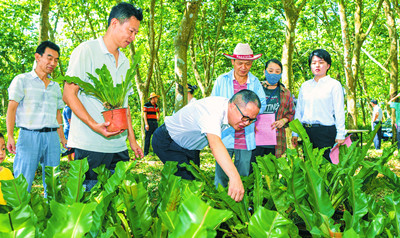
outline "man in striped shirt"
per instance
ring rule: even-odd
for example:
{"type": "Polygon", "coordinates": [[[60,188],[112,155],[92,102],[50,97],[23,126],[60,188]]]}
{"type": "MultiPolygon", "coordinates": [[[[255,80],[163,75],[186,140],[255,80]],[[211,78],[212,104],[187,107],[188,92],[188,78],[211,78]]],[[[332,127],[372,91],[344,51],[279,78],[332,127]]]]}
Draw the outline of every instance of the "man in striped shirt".
{"type": "Polygon", "coordinates": [[[37,167],[40,161],[42,166],[44,190],[46,195],[45,172],[45,166],[58,166],[60,162],[60,141],[65,148],[67,142],[64,136],[62,125],[62,118],[60,110],[64,107],[60,87],[58,83],[51,81],[50,75],[57,66],[59,57],[59,47],[55,44],[49,41],[44,41],[37,47],[35,55],[36,67],[32,72],[18,75],[12,81],[8,90],[9,94],[9,101],[7,113],[7,127],[8,139],[7,148],[10,153],[16,154],[13,165],[14,177],[18,177],[22,173],[28,183],[28,191],[30,191],[37,167]],[[18,141],[15,145],[14,134],[14,129],[15,125],[20,128],[18,141]]]}
{"type": "MultiPolygon", "coordinates": [[[[255,92],[260,99],[261,103],[260,113],[264,111],[266,107],[266,97],[262,86],[257,77],[250,73],[250,71],[253,61],[261,57],[261,54],[253,55],[253,52],[248,44],[239,43],[234,50],[233,55],[224,54],[227,58],[231,60],[233,67],[231,71],[220,76],[216,80],[211,95],[214,96],[222,96],[227,98],[231,98],[236,93],[244,89],[247,89],[255,92]]],[[[256,148],[255,141],[254,124],[252,124],[247,127],[236,131],[232,128],[229,128],[222,132],[221,138],[232,159],[235,154],[235,161],[234,163],[238,171],[241,176],[248,176],[250,171],[250,163],[252,151],[256,148]]],[[[216,163],[215,176],[215,185],[221,184],[222,186],[226,187],[228,183],[228,178],[218,163],[216,163]]]]}
{"type": "Polygon", "coordinates": [[[157,105],[157,102],[159,97],[160,96],[153,92],[150,95],[149,99],[150,101],[145,104],[143,110],[143,114],[145,125],[145,141],[144,152],[144,156],[146,156],[149,152],[151,137],[154,132],[158,127],[158,121],[160,117],[159,109],[157,105]]]}

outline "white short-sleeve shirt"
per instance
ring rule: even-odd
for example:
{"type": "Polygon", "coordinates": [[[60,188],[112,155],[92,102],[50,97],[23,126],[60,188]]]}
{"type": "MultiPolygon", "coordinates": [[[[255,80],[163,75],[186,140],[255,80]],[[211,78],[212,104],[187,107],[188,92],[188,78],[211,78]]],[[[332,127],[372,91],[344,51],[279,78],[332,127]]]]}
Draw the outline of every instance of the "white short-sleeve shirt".
{"type": "Polygon", "coordinates": [[[206,135],[209,133],[221,137],[221,132],[228,124],[228,120],[227,116],[229,99],[222,97],[211,96],[203,99],[201,99],[187,105],[171,116],[165,118],[165,124],[171,138],[180,146],[189,150],[202,150],[208,143],[206,135]]]}
{"type": "MultiPolygon", "coordinates": [[[[125,76],[127,71],[130,67],[129,59],[119,50],[118,66],[116,66],[116,61],[114,56],[107,50],[102,37],[97,39],[84,42],[74,49],[71,55],[67,75],[80,77],[83,81],[91,82],[87,75],[87,71],[97,77],[95,69],[100,68],[105,64],[110,72],[115,83],[120,83],[125,76]]],[[[78,118],[75,114],[72,114],[71,122],[68,140],[68,147],[77,148],[92,151],[106,153],[115,153],[123,151],[127,149],[126,143],[127,131],[121,134],[107,138],[95,132],[78,118]]],[[[104,119],[101,112],[105,110],[101,102],[96,98],[87,95],[83,92],[79,90],[78,97],[87,111],[96,122],[103,123],[104,119]]],[[[127,96],[124,105],[127,106],[127,96]]]]}
{"type": "Polygon", "coordinates": [[[51,81],[46,87],[43,81],[39,77],[34,70],[33,71],[16,76],[11,83],[8,89],[9,99],[19,103],[17,109],[15,118],[17,127],[23,127],[29,129],[41,129],[46,127],[51,128],[58,128],[59,124],[56,118],[57,114],[57,110],[62,109],[64,106],[60,87],[58,83],[51,81]]]}

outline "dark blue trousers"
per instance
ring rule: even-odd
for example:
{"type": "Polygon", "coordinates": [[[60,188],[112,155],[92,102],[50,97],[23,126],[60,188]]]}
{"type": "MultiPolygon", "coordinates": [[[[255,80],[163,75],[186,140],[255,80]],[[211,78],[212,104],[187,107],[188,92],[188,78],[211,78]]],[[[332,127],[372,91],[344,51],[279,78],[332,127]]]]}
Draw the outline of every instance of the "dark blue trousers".
{"type": "Polygon", "coordinates": [[[169,134],[165,124],[163,124],[154,132],[152,140],[152,144],[153,150],[160,159],[164,164],[168,161],[177,161],[178,163],[178,171],[174,174],[188,180],[194,180],[195,178],[192,173],[187,170],[183,167],[180,167],[179,165],[183,163],[190,164],[190,161],[192,161],[198,166],[200,166],[200,150],[190,150],[183,148],[173,141],[169,134]]]}
{"type": "MultiPolygon", "coordinates": [[[[375,148],[376,150],[377,148],[377,150],[381,148],[382,132],[382,127],[380,127],[377,132],[373,140],[375,148]]],[[[374,123],[373,121],[373,126],[372,130],[374,130],[377,125],[379,122],[380,121],[375,121],[374,123]]]]}

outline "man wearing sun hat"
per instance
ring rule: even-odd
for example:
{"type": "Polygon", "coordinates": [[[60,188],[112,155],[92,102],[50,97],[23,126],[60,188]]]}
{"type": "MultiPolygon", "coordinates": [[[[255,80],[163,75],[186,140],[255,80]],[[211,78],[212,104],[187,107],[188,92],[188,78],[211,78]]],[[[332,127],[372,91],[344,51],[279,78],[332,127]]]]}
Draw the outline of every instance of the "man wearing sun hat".
{"type": "MultiPolygon", "coordinates": [[[[266,109],[265,95],[264,91],[257,77],[250,73],[250,71],[253,61],[261,57],[261,54],[254,55],[252,50],[248,44],[238,43],[235,48],[232,55],[224,54],[224,56],[231,60],[233,69],[227,73],[220,75],[216,80],[211,95],[214,96],[222,96],[227,98],[231,98],[236,93],[244,89],[247,89],[255,92],[261,101],[261,107],[260,112],[262,112],[266,109]]],[[[224,144],[231,158],[235,155],[235,165],[238,171],[241,176],[248,176],[250,169],[250,162],[252,151],[256,148],[255,141],[254,124],[252,124],[236,132],[233,128],[229,128],[223,131],[221,137],[224,144]]],[[[228,178],[217,162],[216,164],[215,181],[215,185],[221,184],[222,186],[226,187],[228,183],[228,178]]]]}
{"type": "Polygon", "coordinates": [[[160,96],[153,92],[150,95],[149,99],[150,101],[145,104],[143,110],[143,116],[145,124],[145,138],[144,155],[146,156],[149,152],[151,137],[154,132],[158,127],[158,121],[160,117],[159,109],[157,105],[157,101],[160,96]]]}

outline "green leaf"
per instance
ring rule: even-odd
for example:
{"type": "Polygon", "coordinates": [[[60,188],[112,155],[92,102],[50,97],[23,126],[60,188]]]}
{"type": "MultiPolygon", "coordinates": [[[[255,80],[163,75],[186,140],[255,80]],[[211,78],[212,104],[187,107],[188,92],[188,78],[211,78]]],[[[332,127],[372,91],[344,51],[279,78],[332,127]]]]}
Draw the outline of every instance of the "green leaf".
{"type": "Polygon", "coordinates": [[[2,184],[1,189],[3,193],[3,196],[8,205],[12,207],[13,208],[15,208],[24,204],[28,204],[30,200],[31,195],[27,192],[28,186],[26,180],[22,174],[20,174],[17,178],[10,180],[5,180],[1,181],[2,184]]]}
{"type": "Polygon", "coordinates": [[[256,208],[261,207],[264,199],[264,193],[263,189],[262,176],[258,167],[256,163],[252,163],[254,176],[255,180],[254,182],[253,199],[254,208],[256,208]]]}
{"type": "Polygon", "coordinates": [[[149,230],[153,222],[151,215],[151,204],[150,204],[146,188],[144,187],[142,182],[137,184],[134,180],[124,180],[122,187],[124,191],[123,193],[124,201],[125,205],[127,209],[127,216],[130,226],[132,233],[136,237],[144,237],[149,230]]]}
{"type": "Polygon", "coordinates": [[[292,221],[287,219],[278,212],[269,210],[263,207],[258,207],[256,211],[253,215],[250,220],[249,229],[249,235],[254,238],[275,237],[288,237],[290,233],[292,237],[299,237],[297,228],[292,221]]]}
{"type": "Polygon", "coordinates": [[[59,193],[61,189],[61,183],[59,177],[61,172],[60,171],[59,166],[54,167],[50,166],[46,166],[45,169],[45,181],[47,186],[46,191],[47,189],[47,199],[59,201],[60,194],[59,193]]]}
{"type": "Polygon", "coordinates": [[[71,205],[63,204],[55,202],[53,199],[50,203],[50,207],[52,214],[51,218],[48,220],[47,227],[44,232],[45,237],[83,237],[90,229],[92,225],[93,219],[93,212],[95,209],[97,204],[93,202],[87,204],[79,203],[75,203],[71,205]]]}
{"type": "Polygon", "coordinates": [[[363,216],[368,213],[368,200],[366,194],[362,192],[361,188],[362,186],[362,180],[358,179],[354,179],[352,176],[348,176],[346,182],[348,183],[346,187],[349,191],[349,195],[348,200],[350,204],[352,207],[352,213],[353,211],[351,224],[346,224],[346,230],[353,228],[355,232],[360,233],[361,229],[360,225],[360,221],[363,216]]]}
{"type": "Polygon", "coordinates": [[[385,197],[386,206],[385,207],[388,214],[388,217],[393,227],[393,230],[396,237],[400,236],[400,194],[399,189],[391,194],[385,197]]]}
{"type": "Polygon", "coordinates": [[[0,213],[0,237],[35,237],[35,221],[36,217],[32,210],[30,206],[26,205],[22,205],[7,213],[0,213]],[[14,234],[16,236],[10,236],[14,234]]]}
{"type": "Polygon", "coordinates": [[[343,238],[356,238],[360,237],[354,229],[350,229],[346,231],[343,233],[343,238]]]}
{"type": "Polygon", "coordinates": [[[136,162],[137,161],[129,161],[125,162],[121,161],[117,163],[114,174],[108,179],[106,184],[105,185],[104,190],[101,196],[106,196],[114,192],[122,182],[125,178],[127,173],[128,172],[135,166],[136,162]]]}
{"type": "Polygon", "coordinates": [[[282,159],[277,159],[272,155],[268,155],[266,156],[257,158],[257,162],[265,179],[269,191],[276,208],[281,214],[285,214],[285,211],[289,208],[290,204],[287,197],[288,193],[287,192],[287,187],[283,185],[280,179],[280,174],[277,172],[281,172],[282,176],[286,179],[290,178],[290,173],[289,168],[285,159],[281,160],[282,159]]]}
{"type": "Polygon", "coordinates": [[[218,210],[213,208],[209,206],[194,195],[185,200],[181,205],[179,210],[178,217],[178,221],[176,225],[176,229],[168,236],[172,238],[177,237],[209,237],[217,235],[215,229],[223,222],[232,217],[232,212],[225,210],[218,210]]]}
{"type": "Polygon", "coordinates": [[[308,200],[314,209],[315,213],[320,213],[330,218],[334,214],[334,210],[328,195],[324,181],[312,167],[311,163],[308,161],[299,164],[305,173],[305,186],[309,196],[308,200]]]}
{"type": "Polygon", "coordinates": [[[70,165],[71,167],[69,171],[69,175],[64,192],[64,198],[66,203],[69,204],[80,202],[83,196],[85,189],[83,186],[83,183],[85,179],[85,173],[88,171],[89,167],[87,160],[87,158],[83,158],[85,159],[72,161],[71,160],[70,165]]]}
{"type": "MultiPolygon", "coordinates": [[[[102,199],[101,200],[96,207],[96,208],[93,213],[93,224],[88,235],[90,237],[94,237],[92,238],[98,237],[101,233],[101,229],[106,226],[104,221],[106,216],[106,212],[109,212],[109,208],[113,194],[109,194],[109,195],[102,199]]],[[[108,227],[107,230],[105,234],[109,234],[108,227]]],[[[112,231],[111,234],[113,233],[112,231]]]]}
{"type": "Polygon", "coordinates": [[[310,141],[309,137],[301,123],[298,119],[292,120],[289,124],[290,129],[299,135],[303,142],[303,148],[305,156],[311,160],[312,161],[314,161],[315,160],[313,152],[313,147],[311,142],[310,141]]]}

